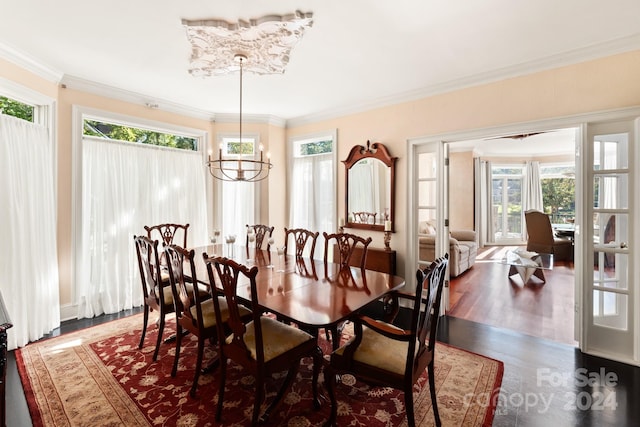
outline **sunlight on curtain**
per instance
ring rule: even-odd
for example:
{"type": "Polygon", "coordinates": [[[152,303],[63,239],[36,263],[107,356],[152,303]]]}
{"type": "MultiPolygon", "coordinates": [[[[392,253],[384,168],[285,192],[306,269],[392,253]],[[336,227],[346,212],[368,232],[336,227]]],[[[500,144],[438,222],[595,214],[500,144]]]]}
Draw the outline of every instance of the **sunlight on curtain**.
{"type": "Polygon", "coordinates": [[[331,233],[335,232],[335,214],[336,208],[335,203],[335,184],[333,160],[333,153],[298,157],[292,157],[290,209],[290,228],[303,228],[320,233],[316,247],[315,258],[322,258],[323,254],[324,242],[322,236],[323,232],[331,233]]]}
{"type": "Polygon", "coordinates": [[[236,235],[236,244],[244,244],[247,230],[246,225],[251,225],[255,224],[255,210],[254,206],[255,194],[255,188],[258,184],[251,182],[222,182],[222,195],[221,199],[222,207],[222,220],[223,228],[221,232],[223,238],[228,235],[236,235]]]}
{"type": "Polygon", "coordinates": [[[185,150],[165,149],[135,144],[84,138],[82,149],[82,232],[81,247],[78,253],[78,275],[76,282],[78,309],[78,318],[91,317],[105,313],[112,313],[142,305],[142,293],[133,236],[146,233],[143,226],[164,223],[190,223],[187,246],[193,247],[207,244],[206,198],[204,169],[200,153],[185,150]]]}
{"type": "Polygon", "coordinates": [[[54,151],[46,128],[29,122],[0,114],[0,212],[0,241],[0,270],[2,274],[0,288],[14,327],[8,330],[8,346],[10,350],[36,340],[60,325],[59,285],[56,232],[56,207],[54,186],[55,180],[53,164],[54,160],[54,151]]]}
{"type": "Polygon", "coordinates": [[[480,228],[480,242],[481,246],[495,242],[495,238],[494,215],[492,203],[492,173],[491,175],[492,166],[490,161],[478,160],[480,168],[479,169],[480,178],[478,181],[480,185],[479,191],[480,195],[481,210],[480,214],[481,218],[479,222],[480,228]]]}
{"type": "MultiPolygon", "coordinates": [[[[523,194],[522,201],[522,211],[525,212],[528,210],[536,210],[544,212],[542,188],[541,181],[539,161],[527,161],[525,165],[524,172],[523,194]]],[[[525,234],[527,233],[523,230],[525,234]]]]}

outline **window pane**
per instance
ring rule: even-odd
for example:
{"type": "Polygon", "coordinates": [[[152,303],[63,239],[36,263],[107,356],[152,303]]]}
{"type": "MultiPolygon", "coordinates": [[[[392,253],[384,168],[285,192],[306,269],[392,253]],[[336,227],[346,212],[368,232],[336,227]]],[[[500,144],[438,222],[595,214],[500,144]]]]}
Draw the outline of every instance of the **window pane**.
{"type": "Polygon", "coordinates": [[[418,179],[436,178],[437,164],[437,160],[436,153],[420,153],[418,156],[418,179]]]}
{"type": "Polygon", "coordinates": [[[614,288],[624,290],[628,289],[628,255],[620,253],[597,251],[594,254],[594,269],[593,278],[594,286],[601,288],[614,288]]]}
{"type": "Polygon", "coordinates": [[[594,176],[594,208],[599,209],[597,208],[610,209],[608,208],[624,209],[628,208],[627,192],[628,184],[628,174],[598,175],[594,176]]]}
{"type": "Polygon", "coordinates": [[[197,138],[190,137],[176,134],[170,134],[152,130],[126,126],[102,121],[84,119],[83,134],[86,136],[91,136],[106,139],[138,143],[197,151],[197,138]]]}
{"type": "Polygon", "coordinates": [[[418,183],[418,202],[419,206],[426,207],[436,206],[437,195],[436,190],[436,181],[423,181],[418,183]]]}
{"type": "Polygon", "coordinates": [[[15,117],[32,122],[33,122],[34,111],[34,107],[32,106],[6,97],[0,96],[0,112],[7,115],[15,117]]]}
{"type": "Polygon", "coordinates": [[[628,326],[628,295],[598,290],[593,290],[593,306],[594,324],[622,330],[627,330],[628,326]]]}

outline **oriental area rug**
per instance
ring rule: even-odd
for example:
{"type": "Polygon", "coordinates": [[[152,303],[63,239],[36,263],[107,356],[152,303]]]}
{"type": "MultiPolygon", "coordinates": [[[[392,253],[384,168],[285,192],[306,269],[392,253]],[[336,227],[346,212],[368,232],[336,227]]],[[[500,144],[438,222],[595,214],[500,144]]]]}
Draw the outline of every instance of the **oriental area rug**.
{"type": "MultiPolygon", "coordinates": [[[[129,317],[27,345],[15,352],[18,368],[34,426],[249,426],[254,399],[254,379],[239,366],[230,361],[222,422],[216,422],[214,414],[217,402],[218,371],[201,375],[196,397],[189,396],[195,361],[196,340],[191,336],[184,337],[178,373],[174,378],[170,374],[174,357],[175,343],[162,343],[157,362],[152,361],[157,329],[150,326],[143,349],[137,349],[143,321],[141,314],[129,317]]],[[[503,373],[502,362],[439,343],[436,347],[435,379],[440,416],[444,426],[491,426],[503,373]]],[[[337,425],[406,426],[403,393],[394,389],[368,386],[347,375],[337,384],[338,414],[337,425]]],[[[311,400],[311,360],[304,359],[297,378],[277,410],[271,414],[268,426],[320,426],[327,420],[330,410],[322,375],[319,390],[324,397],[320,410],[314,410],[311,400]]],[[[432,426],[434,422],[426,371],[414,388],[416,424],[420,426],[432,426]]],[[[267,400],[272,400],[284,376],[284,372],[266,385],[267,400]]],[[[215,356],[215,350],[211,347],[205,351],[204,365],[215,356]]],[[[165,329],[168,336],[175,327],[174,321],[168,321],[165,329]]],[[[325,352],[331,346],[322,341],[325,352]]]]}

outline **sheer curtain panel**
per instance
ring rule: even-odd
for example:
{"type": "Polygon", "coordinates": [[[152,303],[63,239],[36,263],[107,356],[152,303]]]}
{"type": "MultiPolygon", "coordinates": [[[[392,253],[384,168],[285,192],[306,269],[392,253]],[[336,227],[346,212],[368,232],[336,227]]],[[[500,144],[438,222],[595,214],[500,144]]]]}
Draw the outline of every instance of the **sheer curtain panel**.
{"type": "Polygon", "coordinates": [[[193,151],[161,148],[139,144],[100,140],[95,138],[84,138],[82,145],[82,220],[80,249],[77,253],[78,265],[76,283],[79,318],[96,316],[105,313],[112,313],[142,305],[142,294],[133,237],[145,233],[144,226],[162,223],[189,223],[188,246],[198,246],[207,244],[206,198],[204,169],[201,154],[193,151]]]}
{"type": "MultiPolygon", "coordinates": [[[[305,228],[312,231],[320,232],[316,247],[324,247],[322,232],[335,233],[335,175],[333,163],[333,153],[324,154],[292,158],[290,209],[290,228],[305,228]]],[[[323,255],[322,251],[316,250],[315,256],[321,258],[323,255]]]]}
{"type": "Polygon", "coordinates": [[[55,184],[54,167],[54,151],[46,128],[29,122],[0,114],[0,207],[0,241],[0,269],[1,273],[0,288],[14,327],[8,330],[8,349],[12,349],[23,346],[42,337],[60,325],[59,281],[57,257],[55,184]]]}
{"type": "Polygon", "coordinates": [[[523,189],[522,206],[523,213],[524,212],[532,209],[540,211],[544,211],[543,202],[543,198],[541,182],[539,161],[527,161],[525,167],[525,173],[523,189]]]}

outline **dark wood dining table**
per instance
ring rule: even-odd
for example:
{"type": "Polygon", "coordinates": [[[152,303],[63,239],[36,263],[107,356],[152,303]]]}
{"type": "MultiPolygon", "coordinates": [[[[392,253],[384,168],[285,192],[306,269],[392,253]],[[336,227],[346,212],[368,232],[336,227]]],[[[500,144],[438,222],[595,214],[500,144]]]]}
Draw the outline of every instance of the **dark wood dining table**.
{"type": "MultiPolygon", "coordinates": [[[[233,250],[233,260],[249,267],[256,265],[259,269],[256,279],[259,304],[267,310],[286,320],[292,321],[301,326],[316,328],[326,328],[333,327],[344,321],[353,313],[405,285],[405,280],[401,277],[371,270],[362,270],[356,267],[341,270],[338,264],[330,263],[325,264],[323,260],[305,259],[298,259],[293,255],[278,255],[275,251],[257,250],[236,245],[233,250]]],[[[202,254],[205,251],[209,257],[229,256],[227,245],[218,244],[194,248],[197,281],[210,286],[209,280],[202,254]]],[[[239,298],[250,304],[251,294],[249,280],[238,282],[237,293],[239,298]]],[[[191,275],[190,271],[185,267],[185,275],[191,275]]]]}

